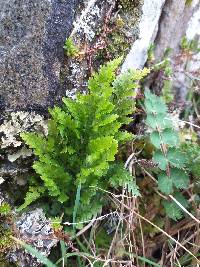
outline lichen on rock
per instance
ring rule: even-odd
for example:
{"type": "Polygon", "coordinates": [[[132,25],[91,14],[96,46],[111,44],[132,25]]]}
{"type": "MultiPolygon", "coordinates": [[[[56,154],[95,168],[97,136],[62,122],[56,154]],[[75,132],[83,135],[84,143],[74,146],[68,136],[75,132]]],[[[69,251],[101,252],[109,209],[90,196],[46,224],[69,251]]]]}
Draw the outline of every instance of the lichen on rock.
{"type": "Polygon", "coordinates": [[[47,134],[47,126],[45,122],[44,121],[44,117],[35,113],[36,112],[25,112],[20,111],[16,112],[11,112],[0,126],[0,132],[2,136],[1,139],[1,148],[3,149],[9,147],[18,147],[22,145],[22,141],[21,141],[19,136],[22,132],[31,130],[42,131],[46,134],[47,134]]]}
{"type": "Polygon", "coordinates": [[[104,1],[96,0],[92,0],[88,1],[85,1],[85,5],[81,12],[77,14],[77,18],[74,23],[74,27],[70,36],[73,38],[74,44],[79,48],[79,52],[77,56],[72,58],[68,57],[66,61],[66,65],[62,72],[62,77],[64,77],[64,84],[66,84],[66,95],[73,98],[76,91],[78,90],[84,92],[87,86],[87,80],[93,71],[98,69],[100,65],[114,58],[123,55],[124,57],[128,53],[132,43],[137,39],[139,34],[138,27],[141,16],[143,1],[132,1],[130,8],[123,8],[118,1],[102,0],[104,1]]]}
{"type": "Polygon", "coordinates": [[[34,112],[25,112],[19,111],[17,112],[11,112],[10,114],[6,114],[3,122],[0,126],[0,140],[1,162],[0,173],[1,179],[5,180],[9,179],[9,182],[13,182],[19,185],[25,185],[26,181],[30,167],[30,162],[29,158],[32,156],[32,152],[30,149],[26,148],[20,136],[22,132],[30,131],[34,131],[43,133],[47,136],[47,124],[43,116],[39,115],[34,112]],[[27,158],[27,160],[23,159],[27,158]]]}
{"type": "MultiPolygon", "coordinates": [[[[49,255],[51,250],[58,242],[57,238],[54,235],[54,231],[51,225],[51,221],[45,217],[44,213],[41,209],[37,208],[37,209],[24,213],[16,218],[15,225],[17,236],[26,243],[34,247],[44,255],[47,256],[49,255]]],[[[10,250],[6,257],[9,262],[17,262],[20,267],[27,267],[29,266],[36,267],[40,265],[39,261],[22,248],[16,246],[10,250]]]]}

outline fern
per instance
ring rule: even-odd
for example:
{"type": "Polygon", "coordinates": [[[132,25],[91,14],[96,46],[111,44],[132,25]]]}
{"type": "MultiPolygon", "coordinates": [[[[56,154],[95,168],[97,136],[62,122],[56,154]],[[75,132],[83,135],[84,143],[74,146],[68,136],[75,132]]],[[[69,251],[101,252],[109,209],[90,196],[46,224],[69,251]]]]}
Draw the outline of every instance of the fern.
{"type": "MultiPolygon", "coordinates": [[[[119,145],[131,139],[132,135],[125,131],[121,131],[121,126],[130,122],[128,115],[134,113],[134,90],[137,86],[136,80],[139,80],[148,73],[148,70],[140,71],[130,71],[121,75],[116,78],[116,71],[122,59],[117,59],[100,68],[99,73],[95,73],[88,81],[88,94],[81,94],[77,93],[75,100],[64,98],[62,107],[55,107],[50,110],[51,118],[48,125],[48,135],[47,137],[34,133],[23,133],[21,136],[29,147],[33,149],[38,159],[34,162],[33,167],[36,172],[40,177],[43,183],[43,190],[37,189],[30,187],[30,191],[27,195],[24,203],[20,209],[24,208],[37,198],[43,196],[47,196],[52,200],[56,199],[66,207],[64,212],[71,216],[85,219],[89,209],[89,217],[96,213],[97,207],[93,209],[89,205],[95,200],[97,202],[98,187],[102,187],[106,189],[111,186],[115,187],[127,184],[132,192],[138,194],[136,185],[132,182],[132,189],[130,181],[134,179],[120,166],[120,173],[122,175],[118,181],[118,175],[110,175],[119,145]],[[77,188],[81,189],[78,193],[77,188]],[[76,201],[75,209],[73,208],[76,201]]],[[[97,203],[98,209],[103,202],[99,196],[99,203],[97,203]]]]}
{"type": "MultiPolygon", "coordinates": [[[[172,194],[177,194],[177,190],[183,189],[187,189],[189,185],[189,178],[188,174],[185,169],[186,165],[186,161],[185,154],[181,151],[180,146],[180,142],[179,138],[178,133],[175,129],[172,119],[169,116],[167,112],[167,107],[164,102],[161,98],[153,94],[149,90],[145,90],[145,109],[147,114],[146,123],[150,131],[150,142],[155,146],[153,158],[154,162],[158,164],[160,171],[158,175],[158,187],[161,192],[167,195],[172,194]]],[[[164,201],[164,205],[167,215],[175,220],[182,218],[182,213],[176,203],[164,201]]],[[[179,199],[181,199],[180,194],[179,195],[179,199]]]]}
{"type": "Polygon", "coordinates": [[[18,212],[22,210],[32,203],[33,202],[40,198],[41,194],[44,193],[45,189],[42,187],[37,186],[37,187],[30,186],[29,189],[29,190],[26,194],[24,205],[23,203],[17,210],[18,212]]]}

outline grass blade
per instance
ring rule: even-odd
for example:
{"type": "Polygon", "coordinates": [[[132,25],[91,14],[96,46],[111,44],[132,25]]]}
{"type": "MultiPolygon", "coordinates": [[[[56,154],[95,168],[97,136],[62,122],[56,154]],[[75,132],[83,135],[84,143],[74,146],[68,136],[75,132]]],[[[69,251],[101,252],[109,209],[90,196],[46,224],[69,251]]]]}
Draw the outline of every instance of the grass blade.
{"type": "Polygon", "coordinates": [[[76,196],[74,209],[73,212],[73,228],[75,228],[75,224],[77,212],[80,200],[81,185],[82,184],[79,184],[77,190],[76,196]]]}
{"type": "Polygon", "coordinates": [[[10,237],[19,244],[25,249],[33,256],[34,256],[42,263],[48,267],[58,267],[54,264],[45,256],[35,248],[18,239],[14,237],[10,237]]]}

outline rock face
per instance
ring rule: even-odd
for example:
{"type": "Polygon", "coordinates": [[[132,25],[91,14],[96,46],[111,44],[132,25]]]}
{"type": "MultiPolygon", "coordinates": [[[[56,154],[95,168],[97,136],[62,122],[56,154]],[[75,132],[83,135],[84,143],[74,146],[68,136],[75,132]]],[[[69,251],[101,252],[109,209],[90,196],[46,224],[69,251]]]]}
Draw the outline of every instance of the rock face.
{"type": "Polygon", "coordinates": [[[171,48],[174,56],[179,50],[179,46],[182,38],[186,33],[188,27],[188,23],[194,12],[199,9],[200,3],[198,0],[193,0],[191,4],[187,4],[185,0],[169,0],[171,1],[166,1],[165,5],[163,9],[159,25],[159,30],[155,42],[156,43],[155,56],[157,60],[161,59],[163,56],[166,48],[171,48]]]}
{"type": "Polygon", "coordinates": [[[69,35],[72,29],[75,11],[79,1],[77,0],[14,0],[0,0],[0,92],[0,109],[10,109],[14,110],[19,109],[43,109],[57,101],[62,93],[62,88],[59,77],[60,73],[60,69],[63,61],[63,45],[64,41],[69,35]]]}
{"type": "MultiPolygon", "coordinates": [[[[194,13],[196,12],[196,20],[200,19],[200,15],[197,12],[200,6],[199,0],[193,0],[191,4],[187,4],[185,0],[144,0],[143,9],[142,7],[143,12],[140,23],[139,28],[140,35],[138,39],[134,42],[130,51],[122,67],[122,71],[125,71],[129,68],[143,68],[143,67],[147,60],[148,48],[150,44],[155,43],[155,56],[157,61],[161,60],[163,56],[166,49],[170,47],[173,51],[173,55],[177,54],[181,40],[181,39],[185,34],[188,27],[188,22],[194,13]]],[[[196,25],[196,33],[198,30],[198,22],[196,25]]],[[[193,36],[194,39],[194,33],[193,36]]]]}
{"type": "Polygon", "coordinates": [[[147,59],[147,53],[149,45],[153,42],[156,36],[158,29],[158,25],[162,10],[165,0],[144,0],[144,2],[142,10],[142,16],[139,27],[139,38],[134,42],[130,51],[122,67],[122,71],[126,71],[127,69],[132,68],[136,69],[139,68],[143,68],[144,65],[147,59]]]}
{"type": "MultiPolygon", "coordinates": [[[[49,255],[51,250],[58,242],[51,224],[50,220],[46,219],[46,218],[42,210],[38,208],[31,211],[23,214],[21,217],[17,218],[16,223],[16,231],[20,239],[32,246],[33,246],[44,255],[47,256],[49,255]]],[[[22,248],[16,247],[14,251],[8,253],[7,258],[9,262],[17,262],[18,266],[23,267],[27,267],[31,266],[34,267],[41,266],[40,262],[36,258],[32,256],[28,253],[22,248]]]]}
{"type": "Polygon", "coordinates": [[[143,0],[120,0],[116,1],[108,0],[89,0],[84,2],[84,4],[80,13],[76,18],[74,22],[74,27],[71,36],[79,51],[79,56],[68,58],[67,67],[63,72],[64,76],[64,84],[66,84],[66,96],[74,98],[76,91],[85,91],[87,87],[87,81],[93,71],[97,71],[101,65],[108,61],[121,56],[125,56],[129,51],[131,46],[139,37],[139,23],[141,19],[143,10],[143,0]]]}

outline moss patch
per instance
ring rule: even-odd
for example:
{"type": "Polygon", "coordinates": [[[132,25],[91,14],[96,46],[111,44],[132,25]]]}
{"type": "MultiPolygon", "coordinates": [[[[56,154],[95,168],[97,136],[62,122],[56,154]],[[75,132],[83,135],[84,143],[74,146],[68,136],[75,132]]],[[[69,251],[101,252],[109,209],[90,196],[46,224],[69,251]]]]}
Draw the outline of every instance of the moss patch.
{"type": "Polygon", "coordinates": [[[122,8],[127,11],[127,10],[131,10],[134,9],[139,6],[141,1],[139,0],[118,0],[117,2],[119,9],[120,7],[122,8]]]}
{"type": "Polygon", "coordinates": [[[141,17],[142,13],[142,7],[143,1],[132,1],[134,0],[126,1],[123,0],[118,2],[115,10],[108,25],[109,30],[106,39],[106,47],[98,52],[95,59],[103,64],[108,60],[121,56],[126,56],[130,50],[131,46],[136,40],[139,36],[139,21],[141,17]]]}
{"type": "Polygon", "coordinates": [[[13,240],[9,237],[12,235],[12,231],[10,225],[11,218],[10,213],[11,208],[10,207],[8,203],[4,202],[0,204],[0,263],[3,263],[4,265],[4,258],[6,254],[13,246],[13,240]]]}

